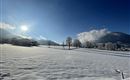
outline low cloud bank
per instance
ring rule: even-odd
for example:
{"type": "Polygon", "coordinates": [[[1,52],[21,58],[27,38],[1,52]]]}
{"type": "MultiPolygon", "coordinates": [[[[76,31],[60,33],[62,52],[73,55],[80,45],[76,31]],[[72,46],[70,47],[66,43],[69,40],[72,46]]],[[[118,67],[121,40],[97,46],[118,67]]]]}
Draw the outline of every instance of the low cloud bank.
{"type": "Polygon", "coordinates": [[[5,23],[0,23],[0,27],[1,29],[10,30],[10,29],[12,30],[16,29],[14,28],[17,28],[12,25],[5,23]]]}
{"type": "Polygon", "coordinates": [[[78,38],[81,42],[81,43],[85,43],[86,41],[95,42],[93,41],[97,40],[102,37],[111,32],[106,29],[101,29],[99,30],[93,30],[86,32],[79,33],[77,36],[78,38]]]}

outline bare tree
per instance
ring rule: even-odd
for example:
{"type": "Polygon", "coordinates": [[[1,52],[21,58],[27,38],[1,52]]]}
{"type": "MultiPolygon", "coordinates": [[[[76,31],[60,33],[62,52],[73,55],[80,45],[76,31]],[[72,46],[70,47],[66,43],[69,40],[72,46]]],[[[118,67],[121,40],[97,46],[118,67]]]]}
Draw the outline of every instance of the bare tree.
{"type": "Polygon", "coordinates": [[[105,49],[110,50],[117,50],[117,48],[118,48],[116,43],[107,42],[109,43],[105,43],[105,49]]]}
{"type": "Polygon", "coordinates": [[[48,48],[50,48],[51,42],[52,41],[48,40],[48,48]]]}
{"type": "Polygon", "coordinates": [[[72,43],[72,38],[71,37],[67,37],[66,42],[67,46],[68,45],[70,51],[70,47],[72,43]]]}
{"type": "Polygon", "coordinates": [[[88,48],[92,48],[96,47],[96,44],[93,42],[86,41],[86,43],[85,47],[88,48]]]}
{"type": "Polygon", "coordinates": [[[107,42],[109,43],[105,43],[105,49],[108,50],[112,50],[113,49],[112,44],[111,42],[107,42]]]}
{"type": "Polygon", "coordinates": [[[97,48],[100,49],[105,49],[105,43],[97,43],[97,48]]]}
{"type": "Polygon", "coordinates": [[[65,46],[64,42],[62,43],[63,49],[65,49],[65,46]]]}
{"type": "Polygon", "coordinates": [[[73,43],[73,46],[76,47],[76,48],[81,47],[81,42],[77,39],[75,39],[73,43]]]}

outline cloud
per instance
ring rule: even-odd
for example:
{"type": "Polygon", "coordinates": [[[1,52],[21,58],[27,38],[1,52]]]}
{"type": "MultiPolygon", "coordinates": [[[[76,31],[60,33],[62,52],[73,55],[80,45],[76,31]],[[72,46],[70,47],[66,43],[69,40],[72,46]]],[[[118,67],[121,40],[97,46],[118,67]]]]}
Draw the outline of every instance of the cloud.
{"type": "Polygon", "coordinates": [[[77,36],[78,38],[81,42],[81,43],[85,43],[87,41],[93,42],[93,41],[97,40],[103,36],[104,36],[109,33],[111,32],[106,29],[101,29],[99,30],[93,30],[86,32],[79,33],[77,36]]]}
{"type": "Polygon", "coordinates": [[[16,35],[22,38],[31,39],[32,39],[32,37],[23,35],[16,35]]]}
{"type": "Polygon", "coordinates": [[[41,40],[42,39],[43,40],[47,40],[47,38],[42,36],[41,34],[38,39],[41,40]]]}
{"type": "Polygon", "coordinates": [[[17,38],[21,37],[22,38],[32,39],[32,37],[24,35],[23,35],[16,33],[15,33],[14,29],[15,31],[16,27],[7,23],[0,23],[0,29],[3,29],[0,34],[4,37],[9,38],[17,37],[17,38]]]}
{"type": "Polygon", "coordinates": [[[0,27],[1,29],[10,30],[15,30],[13,29],[17,28],[12,25],[5,23],[0,23],[0,27]]]}

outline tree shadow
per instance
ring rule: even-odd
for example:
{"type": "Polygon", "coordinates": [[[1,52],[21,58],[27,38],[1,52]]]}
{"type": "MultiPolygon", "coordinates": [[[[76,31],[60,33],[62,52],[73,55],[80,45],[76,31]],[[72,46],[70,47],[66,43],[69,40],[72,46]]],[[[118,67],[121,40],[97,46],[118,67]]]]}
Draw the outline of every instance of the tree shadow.
{"type": "Polygon", "coordinates": [[[65,48],[61,47],[63,48],[59,47],[48,47],[50,48],[62,50],[71,50],[80,49],[75,47],[68,49],[70,48],[67,48],[63,47],[65,48]]]}

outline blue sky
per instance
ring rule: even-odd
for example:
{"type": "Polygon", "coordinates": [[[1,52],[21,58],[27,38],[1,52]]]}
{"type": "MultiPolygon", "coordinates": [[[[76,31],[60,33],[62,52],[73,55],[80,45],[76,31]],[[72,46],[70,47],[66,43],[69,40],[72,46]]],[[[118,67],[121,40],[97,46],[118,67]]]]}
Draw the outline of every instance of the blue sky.
{"type": "Polygon", "coordinates": [[[130,4],[129,0],[1,0],[2,5],[1,7],[2,21],[0,22],[3,22],[14,25],[17,27],[17,31],[15,32],[19,32],[19,27],[22,25],[28,25],[29,29],[29,31],[25,34],[33,37],[37,37],[41,35],[49,39],[61,42],[66,39],[67,35],[68,36],[76,37],[77,34],[83,32],[88,31],[92,29],[99,29],[106,28],[111,31],[118,32],[123,32],[129,34],[130,34],[130,4]]]}

